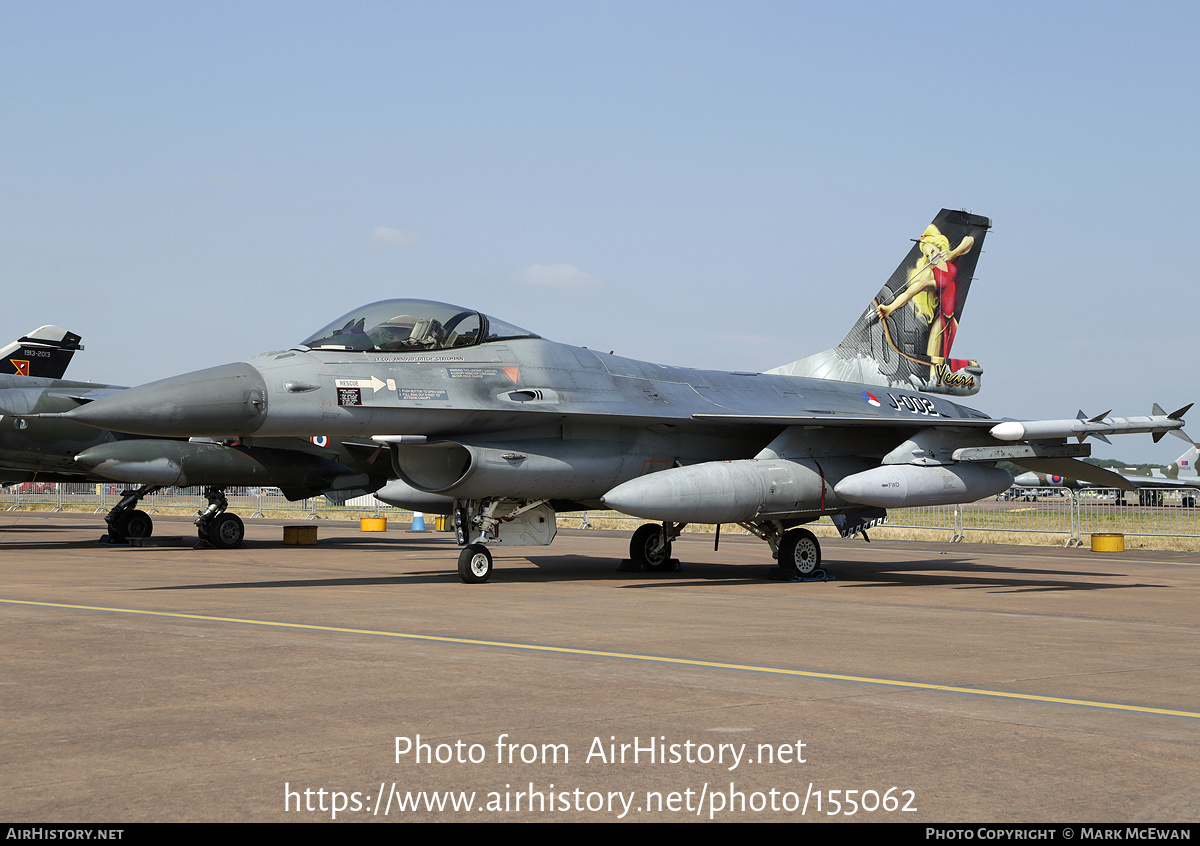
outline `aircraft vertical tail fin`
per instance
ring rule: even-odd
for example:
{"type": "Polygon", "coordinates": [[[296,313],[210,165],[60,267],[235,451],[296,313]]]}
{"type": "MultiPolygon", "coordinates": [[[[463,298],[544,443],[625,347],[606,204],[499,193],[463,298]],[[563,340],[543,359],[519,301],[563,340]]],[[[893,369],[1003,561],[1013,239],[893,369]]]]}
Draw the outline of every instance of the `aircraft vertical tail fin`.
{"type": "Polygon", "coordinates": [[[1166,469],[1166,473],[1168,477],[1180,479],[1196,479],[1200,484],[1200,474],[1197,470],[1196,462],[1200,457],[1200,444],[1194,444],[1166,469]]]}
{"type": "Polygon", "coordinates": [[[58,326],[46,325],[36,329],[28,335],[0,349],[0,373],[57,379],[62,378],[75,352],[84,348],[80,343],[81,337],[58,326]]]}
{"type": "Polygon", "coordinates": [[[975,361],[953,357],[952,348],[990,219],[966,212],[943,209],[914,241],[914,245],[842,341],[836,347],[766,372],[777,374],[803,376],[956,395],[973,395],[979,390],[983,370],[975,361]]]}

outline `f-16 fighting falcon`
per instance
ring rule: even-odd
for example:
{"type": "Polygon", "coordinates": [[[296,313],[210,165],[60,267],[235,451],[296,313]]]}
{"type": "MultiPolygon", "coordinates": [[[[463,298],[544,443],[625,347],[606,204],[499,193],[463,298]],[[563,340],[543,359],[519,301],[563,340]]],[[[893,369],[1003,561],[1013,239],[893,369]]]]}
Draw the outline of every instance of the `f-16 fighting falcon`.
{"type": "Polygon", "coordinates": [[[821,544],[804,525],[827,514],[847,538],[884,521],[887,508],[968,502],[1003,492],[1013,476],[993,465],[1002,459],[1124,488],[1122,478],[1077,460],[1091,453],[1085,437],[1125,433],[1182,434],[1184,409],[1142,417],[1020,421],[1000,421],[946,398],[978,392],[982,371],[976,362],[950,356],[989,219],[944,209],[919,236],[902,262],[838,347],[765,373],[703,371],[643,362],[555,342],[469,308],[416,299],[382,300],[347,313],[290,349],[167,379],[97,399],[60,416],[112,430],[162,437],[238,438],[244,446],[264,438],[330,436],[368,438],[388,451],[395,480],[380,495],[386,501],[454,515],[463,549],[457,566],[463,582],[485,582],[493,572],[491,547],[551,543],[557,512],[607,507],[650,520],[633,534],[630,560],[646,569],[670,568],[672,543],[687,523],[736,523],[768,543],[784,572],[804,577],[820,568],[821,544]]]}

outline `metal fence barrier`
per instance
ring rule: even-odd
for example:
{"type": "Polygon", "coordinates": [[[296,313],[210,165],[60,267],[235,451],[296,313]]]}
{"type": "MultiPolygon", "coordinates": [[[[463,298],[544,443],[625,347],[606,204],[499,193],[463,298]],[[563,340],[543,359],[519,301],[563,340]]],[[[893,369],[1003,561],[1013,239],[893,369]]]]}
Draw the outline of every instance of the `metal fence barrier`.
{"type": "MultiPolygon", "coordinates": [[[[891,510],[886,526],[948,532],[950,542],[965,540],[971,532],[1038,533],[1064,536],[1064,546],[1080,546],[1084,536],[1101,533],[1118,533],[1131,536],[1200,537],[1200,488],[1175,489],[1157,488],[1126,492],[1113,489],[1014,488],[1007,493],[971,504],[891,510]]],[[[363,496],[338,504],[321,497],[289,503],[276,489],[228,488],[226,494],[230,509],[246,519],[277,515],[301,517],[306,520],[329,519],[354,520],[364,516],[387,517],[399,523],[412,520],[413,512],[383,504],[372,496],[363,496]]],[[[88,511],[103,515],[120,501],[123,485],[75,483],[43,484],[28,483],[0,490],[0,506],[7,510],[88,511]]],[[[144,498],[140,508],[150,514],[196,514],[208,505],[198,488],[167,488],[144,498]]],[[[598,519],[628,521],[631,532],[643,520],[611,511],[592,511],[559,515],[562,526],[590,529],[598,519]]]]}

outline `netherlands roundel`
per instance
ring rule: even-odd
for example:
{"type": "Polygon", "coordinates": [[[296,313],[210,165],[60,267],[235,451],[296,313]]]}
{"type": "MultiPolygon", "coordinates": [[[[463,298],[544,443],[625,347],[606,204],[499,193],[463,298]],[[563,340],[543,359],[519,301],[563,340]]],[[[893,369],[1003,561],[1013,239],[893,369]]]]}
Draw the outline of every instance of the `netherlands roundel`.
{"type": "Polygon", "coordinates": [[[880,402],[876,396],[870,392],[863,390],[862,395],[863,399],[867,401],[871,406],[880,407],[880,402]]]}
{"type": "Polygon", "coordinates": [[[314,436],[310,437],[310,442],[319,447],[326,448],[329,444],[329,436],[325,435],[321,436],[314,436]]]}

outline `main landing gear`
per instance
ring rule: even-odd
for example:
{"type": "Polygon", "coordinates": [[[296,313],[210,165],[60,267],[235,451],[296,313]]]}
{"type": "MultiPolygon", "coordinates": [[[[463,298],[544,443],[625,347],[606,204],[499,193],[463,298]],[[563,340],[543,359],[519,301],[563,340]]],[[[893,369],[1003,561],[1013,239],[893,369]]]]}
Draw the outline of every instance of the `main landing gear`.
{"type": "MultiPolygon", "coordinates": [[[[151,536],[153,531],[153,519],[145,512],[136,508],[143,498],[161,489],[164,486],[146,485],[135,489],[128,489],[122,492],[122,500],[104,517],[109,531],[101,539],[101,543],[123,544],[134,538],[146,538],[151,536]]],[[[237,515],[227,511],[228,504],[222,487],[207,487],[204,492],[209,505],[195,520],[199,538],[217,548],[226,549],[242,546],[245,532],[243,522],[237,515]]]]}
{"type": "Polygon", "coordinates": [[[826,577],[820,565],[822,558],[820,543],[816,536],[807,529],[796,527],[785,530],[780,521],[757,521],[750,523],[739,523],[743,528],[768,543],[779,565],[779,569],[771,574],[771,578],[786,580],[822,580],[826,577]]]}
{"type": "Polygon", "coordinates": [[[206,541],[214,547],[220,549],[234,548],[242,545],[245,533],[243,521],[235,514],[227,511],[228,506],[223,487],[206,487],[204,493],[208,501],[208,507],[200,513],[195,521],[200,539],[206,541]]]}
{"type": "Polygon", "coordinates": [[[797,528],[784,532],[778,547],[777,555],[780,568],[801,577],[811,576],[820,568],[821,554],[819,541],[813,533],[807,530],[797,528]]]}
{"type": "MultiPolygon", "coordinates": [[[[788,580],[821,578],[821,547],[817,538],[810,530],[799,528],[783,529],[783,525],[775,521],[761,521],[753,523],[738,523],[745,529],[768,543],[779,564],[779,572],[772,577],[788,580]]],[[[630,563],[638,569],[648,571],[670,571],[678,568],[679,562],[671,557],[672,541],[679,536],[686,524],[665,522],[661,524],[648,523],[639,527],[632,537],[630,545],[630,563]]]]}
{"type": "Polygon", "coordinates": [[[146,496],[158,490],[163,486],[146,485],[135,489],[128,489],[122,492],[122,499],[104,516],[109,532],[100,538],[101,543],[126,544],[130,538],[144,538],[152,536],[153,526],[152,518],[145,512],[137,509],[139,502],[146,496]]]}
{"type": "Polygon", "coordinates": [[[662,524],[644,524],[637,529],[632,537],[630,545],[630,562],[636,569],[657,572],[669,571],[677,568],[679,562],[671,558],[672,543],[679,535],[686,524],[678,524],[666,522],[662,524]]]}
{"type": "MultiPolygon", "coordinates": [[[[494,570],[491,546],[502,543],[511,546],[547,545],[556,534],[554,511],[546,500],[531,501],[488,499],[484,500],[456,500],[452,511],[457,542],[462,547],[458,560],[458,575],[465,584],[480,584],[489,580],[494,570]]],[[[771,577],[783,580],[824,580],[820,542],[811,531],[793,524],[790,528],[778,520],[761,520],[736,524],[768,543],[780,566],[771,577]]],[[[626,571],[666,572],[678,569],[679,563],[672,555],[672,546],[687,524],[665,522],[642,524],[631,537],[629,559],[622,562],[620,569],[626,571]]],[[[857,519],[837,526],[845,537],[876,524],[871,520],[857,519]]],[[[885,514],[880,510],[878,515],[866,515],[881,520],[885,514]]]]}

